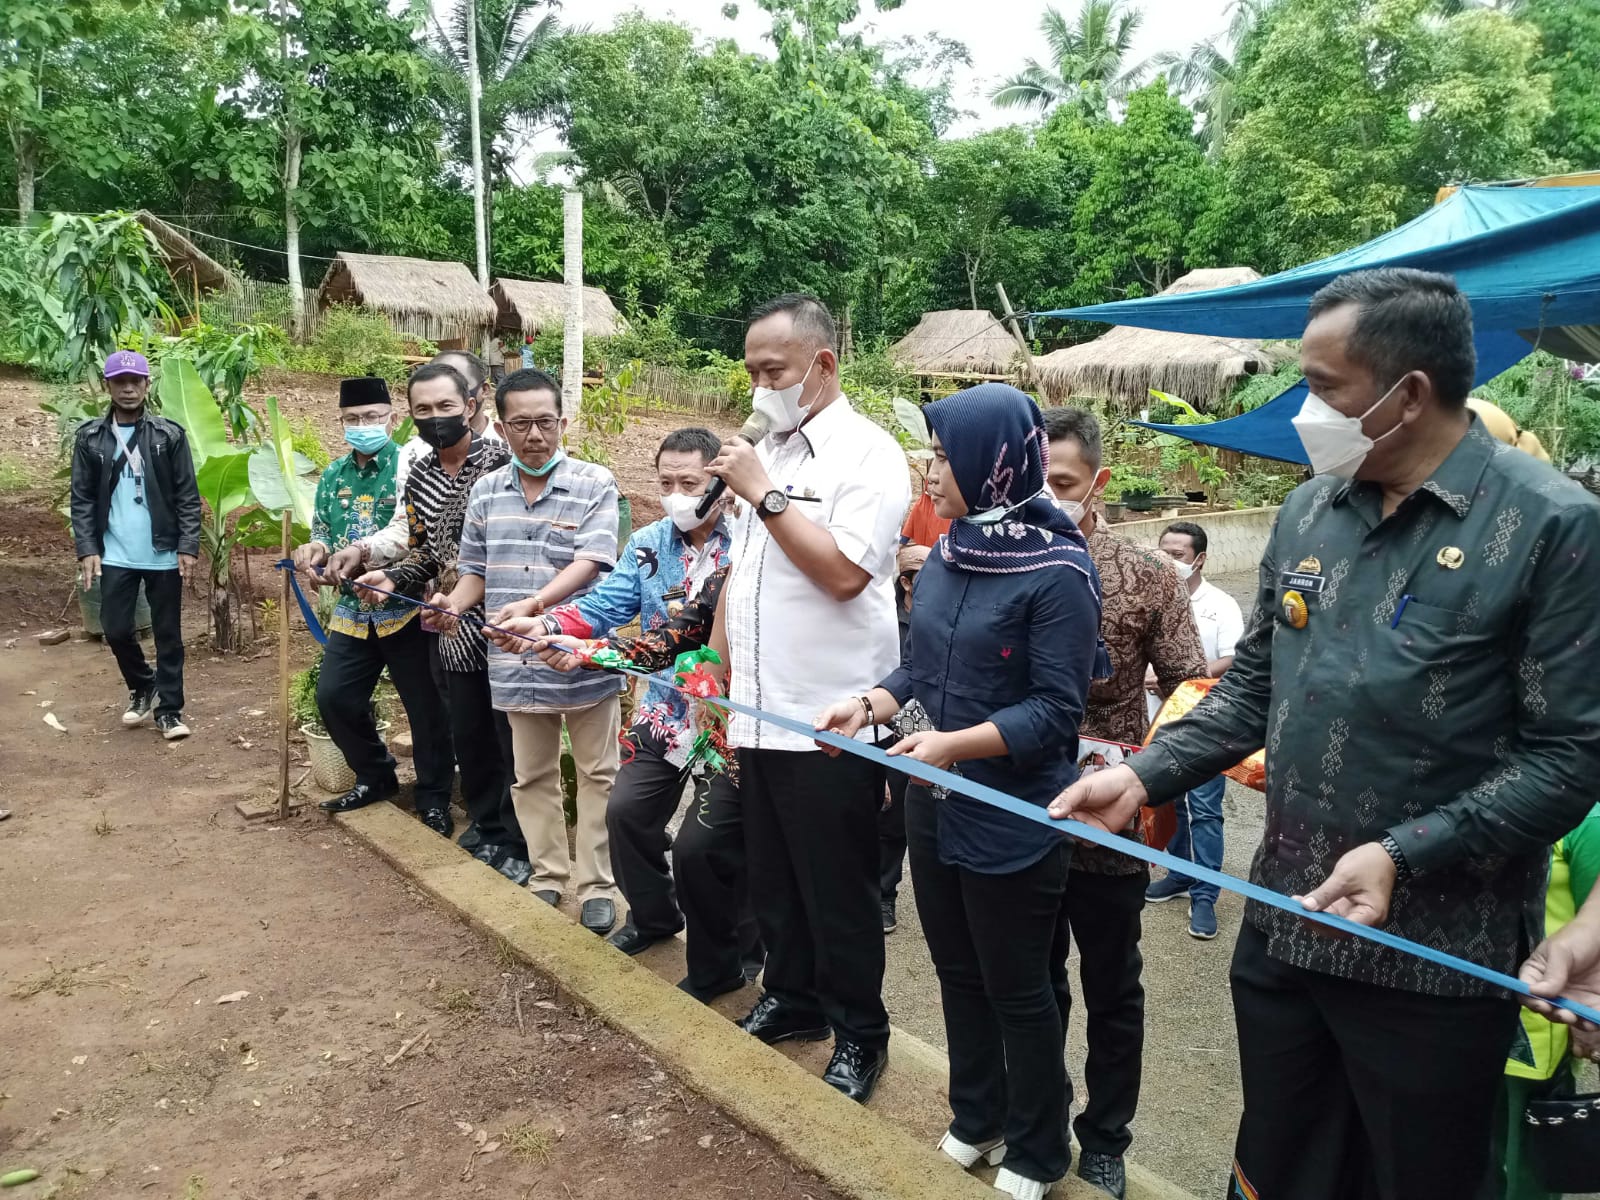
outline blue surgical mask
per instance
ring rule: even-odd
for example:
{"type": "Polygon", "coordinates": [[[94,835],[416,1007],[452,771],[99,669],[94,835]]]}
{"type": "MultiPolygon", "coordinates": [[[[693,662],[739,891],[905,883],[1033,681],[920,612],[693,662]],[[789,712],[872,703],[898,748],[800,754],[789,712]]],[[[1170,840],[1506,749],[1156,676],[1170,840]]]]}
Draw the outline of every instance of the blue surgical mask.
{"type": "Polygon", "coordinates": [[[368,455],[377,454],[390,440],[387,422],[381,424],[346,426],[343,431],[346,442],[357,452],[368,455]]]}
{"type": "Polygon", "coordinates": [[[557,464],[565,458],[565,453],[563,449],[558,448],[548,461],[543,466],[536,468],[528,465],[513,454],[512,460],[516,468],[529,476],[540,477],[546,476],[554,469],[557,464]]]}

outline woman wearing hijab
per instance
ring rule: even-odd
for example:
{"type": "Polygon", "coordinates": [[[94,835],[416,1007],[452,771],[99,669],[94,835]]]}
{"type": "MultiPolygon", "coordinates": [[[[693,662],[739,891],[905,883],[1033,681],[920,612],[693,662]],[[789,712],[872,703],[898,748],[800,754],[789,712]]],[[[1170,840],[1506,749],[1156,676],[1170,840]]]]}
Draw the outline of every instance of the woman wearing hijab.
{"type": "MultiPolygon", "coordinates": [[[[1077,730],[1091,677],[1109,672],[1099,641],[1099,585],[1082,534],[1045,491],[1047,444],[1039,411],[1030,397],[1007,385],[984,384],[930,404],[924,410],[935,441],[928,488],[940,516],[954,519],[917,577],[908,644],[901,667],[865,696],[839,701],[818,718],[816,727],[849,736],[868,724],[885,724],[913,698],[925,709],[933,727],[900,740],[888,753],[959,773],[1043,807],[1076,775],[1077,730]]],[[[1063,1029],[1049,978],[1051,945],[1068,869],[1071,841],[1056,830],[941,788],[910,787],[906,819],[914,894],[940,983],[949,1051],[952,1122],[939,1147],[965,1169],[983,1162],[1002,1165],[995,1187],[1019,1200],[1039,1200],[1071,1165],[1065,1118],[1071,1092],[1063,1061],[1063,1029]]]]}

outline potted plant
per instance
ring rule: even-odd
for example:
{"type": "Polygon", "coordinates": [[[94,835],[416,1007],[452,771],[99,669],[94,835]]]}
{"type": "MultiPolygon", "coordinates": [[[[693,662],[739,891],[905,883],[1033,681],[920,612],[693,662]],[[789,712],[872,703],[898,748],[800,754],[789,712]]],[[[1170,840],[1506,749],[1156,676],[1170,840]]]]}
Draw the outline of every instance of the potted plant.
{"type": "MultiPolygon", "coordinates": [[[[355,785],[356,777],[323,725],[316,697],[323,653],[320,649],[311,665],[291,677],[289,700],[291,723],[298,727],[306,740],[313,779],[324,791],[343,794],[355,785]]],[[[389,729],[389,723],[381,719],[375,702],[374,715],[380,737],[389,729]]]]}
{"type": "Polygon", "coordinates": [[[1159,479],[1145,474],[1135,467],[1123,463],[1113,467],[1104,495],[1109,508],[1114,501],[1131,512],[1147,512],[1153,510],[1155,498],[1160,492],[1161,485],[1159,479]]]}

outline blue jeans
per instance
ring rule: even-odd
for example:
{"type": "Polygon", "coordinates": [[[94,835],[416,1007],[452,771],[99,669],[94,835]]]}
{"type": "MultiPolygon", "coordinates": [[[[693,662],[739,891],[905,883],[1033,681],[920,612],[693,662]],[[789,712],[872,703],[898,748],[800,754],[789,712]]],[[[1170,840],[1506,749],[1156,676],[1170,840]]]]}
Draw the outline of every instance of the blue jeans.
{"type": "MultiPolygon", "coordinates": [[[[1223,801],[1226,785],[1225,777],[1219,776],[1186,793],[1176,801],[1176,829],[1167,850],[1174,855],[1213,869],[1221,869],[1223,857],[1223,801]]],[[[1179,879],[1189,882],[1189,898],[1215,902],[1220,891],[1217,886],[1178,875],[1179,879]]]]}

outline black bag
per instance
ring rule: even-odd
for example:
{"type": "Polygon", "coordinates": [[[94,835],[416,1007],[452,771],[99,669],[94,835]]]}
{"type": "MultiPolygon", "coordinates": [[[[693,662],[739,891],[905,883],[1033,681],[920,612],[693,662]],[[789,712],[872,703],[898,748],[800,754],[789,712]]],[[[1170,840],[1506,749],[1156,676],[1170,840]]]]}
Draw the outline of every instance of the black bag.
{"type": "Polygon", "coordinates": [[[1577,1096],[1528,1100],[1525,1111],[1525,1153],[1535,1175],[1547,1190],[1559,1193],[1582,1193],[1600,1190],[1600,1092],[1577,1096]]]}

